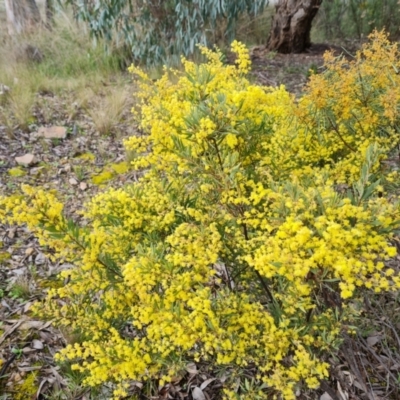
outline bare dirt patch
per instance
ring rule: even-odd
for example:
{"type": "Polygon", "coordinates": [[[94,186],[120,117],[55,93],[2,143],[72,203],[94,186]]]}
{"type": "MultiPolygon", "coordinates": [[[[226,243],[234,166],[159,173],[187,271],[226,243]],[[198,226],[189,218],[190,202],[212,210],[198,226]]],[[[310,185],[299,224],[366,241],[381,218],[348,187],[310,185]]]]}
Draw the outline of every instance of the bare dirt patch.
{"type": "Polygon", "coordinates": [[[324,57],[324,53],[328,51],[333,53],[336,56],[343,55],[348,57],[350,53],[338,46],[327,44],[313,44],[307,52],[298,54],[281,54],[273,52],[267,50],[265,46],[258,46],[251,49],[251,53],[253,68],[251,74],[257,83],[266,86],[278,87],[283,84],[288,91],[299,97],[303,88],[308,81],[311,74],[315,73],[319,73],[323,71],[324,57]]]}

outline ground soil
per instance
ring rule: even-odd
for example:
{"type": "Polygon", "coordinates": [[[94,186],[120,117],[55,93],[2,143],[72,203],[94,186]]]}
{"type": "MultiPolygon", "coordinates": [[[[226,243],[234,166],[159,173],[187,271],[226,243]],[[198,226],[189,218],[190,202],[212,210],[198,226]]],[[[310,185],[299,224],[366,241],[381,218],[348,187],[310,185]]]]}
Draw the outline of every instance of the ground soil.
{"type": "Polygon", "coordinates": [[[317,44],[313,44],[306,52],[298,54],[281,54],[269,51],[263,46],[258,46],[251,49],[251,53],[253,66],[252,75],[257,83],[267,86],[277,87],[281,85],[285,86],[287,90],[297,96],[301,96],[302,90],[308,81],[311,74],[323,72],[324,61],[323,57],[324,53],[328,51],[337,56],[342,55],[348,57],[352,53],[338,46],[328,44],[321,43],[317,44]]]}

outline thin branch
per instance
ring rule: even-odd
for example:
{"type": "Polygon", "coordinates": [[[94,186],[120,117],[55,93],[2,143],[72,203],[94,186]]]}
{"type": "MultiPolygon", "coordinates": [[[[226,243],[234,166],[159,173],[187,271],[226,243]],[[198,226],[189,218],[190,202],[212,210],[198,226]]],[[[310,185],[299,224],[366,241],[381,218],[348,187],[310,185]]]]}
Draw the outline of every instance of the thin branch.
{"type": "Polygon", "coordinates": [[[359,342],[364,349],[365,350],[369,352],[378,362],[384,368],[388,374],[396,383],[397,379],[386,365],[379,356],[372,348],[373,347],[368,346],[364,339],[359,335],[358,334],[358,338],[359,342]]]}
{"type": "Polygon", "coordinates": [[[221,170],[222,172],[223,170],[223,165],[219,150],[218,145],[215,138],[210,139],[214,142],[215,148],[217,152],[219,162],[221,170]]]}
{"type": "MultiPolygon", "coordinates": [[[[275,301],[274,300],[274,298],[267,284],[264,280],[260,273],[255,269],[254,270],[264,290],[267,294],[271,302],[275,301]]],[[[247,240],[249,240],[247,228],[246,224],[242,224],[245,238],[247,240]]]]}
{"type": "MultiPolygon", "coordinates": [[[[368,381],[370,387],[368,388],[363,378],[360,370],[358,365],[356,361],[356,356],[353,350],[352,340],[346,334],[344,337],[347,346],[343,354],[349,365],[353,374],[355,375],[362,388],[367,395],[370,400],[374,400],[374,397],[370,389],[372,387],[369,379],[368,374],[366,374],[368,381]]],[[[361,362],[361,363],[365,371],[363,363],[361,362]]]]}
{"type": "Polygon", "coordinates": [[[7,370],[9,367],[17,357],[17,354],[15,353],[5,362],[0,371],[0,379],[4,378],[7,370]]]}
{"type": "Polygon", "coordinates": [[[337,127],[328,115],[328,119],[331,125],[331,126],[334,130],[341,140],[345,145],[347,147],[353,152],[357,151],[351,147],[344,139],[340,133],[337,127]]]}
{"type": "MultiPolygon", "coordinates": [[[[119,277],[119,278],[123,279],[123,275],[118,272],[119,271],[114,270],[108,266],[107,265],[107,264],[97,257],[96,256],[96,261],[100,264],[107,270],[113,273],[119,277]]],[[[60,231],[66,235],[67,235],[70,240],[77,245],[80,249],[85,250],[86,250],[86,247],[83,245],[77,240],[66,230],[63,230],[61,227],[60,231]]]]}

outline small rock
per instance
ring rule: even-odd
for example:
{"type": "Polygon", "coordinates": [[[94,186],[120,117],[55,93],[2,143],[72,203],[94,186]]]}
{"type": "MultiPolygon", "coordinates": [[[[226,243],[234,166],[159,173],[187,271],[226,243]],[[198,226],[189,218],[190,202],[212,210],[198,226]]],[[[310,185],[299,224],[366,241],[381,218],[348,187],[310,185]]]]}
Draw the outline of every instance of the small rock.
{"type": "Polygon", "coordinates": [[[69,181],[70,184],[73,185],[77,185],[78,183],[78,181],[74,178],[70,178],[69,181]]]}
{"type": "Polygon", "coordinates": [[[65,127],[59,126],[55,126],[51,127],[43,127],[39,128],[38,133],[38,137],[43,137],[49,139],[65,139],[67,135],[67,130],[65,127]]]}
{"type": "Polygon", "coordinates": [[[87,189],[87,183],[83,182],[81,182],[79,186],[79,188],[83,191],[87,189]]]}
{"type": "Polygon", "coordinates": [[[37,161],[34,155],[29,153],[23,156],[19,157],[15,157],[15,159],[18,164],[19,165],[23,165],[21,166],[27,167],[36,163],[37,161]]]}
{"type": "Polygon", "coordinates": [[[34,339],[32,342],[32,348],[39,350],[42,350],[44,347],[43,343],[41,343],[43,342],[37,339],[34,339]]]}

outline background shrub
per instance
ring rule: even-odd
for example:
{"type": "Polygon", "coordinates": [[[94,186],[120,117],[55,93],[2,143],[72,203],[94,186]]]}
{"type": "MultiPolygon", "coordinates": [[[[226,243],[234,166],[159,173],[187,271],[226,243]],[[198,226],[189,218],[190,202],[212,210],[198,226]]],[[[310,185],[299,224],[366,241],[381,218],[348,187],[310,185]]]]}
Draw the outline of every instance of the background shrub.
{"type": "Polygon", "coordinates": [[[179,63],[181,54],[187,56],[195,52],[197,44],[212,45],[221,40],[229,42],[233,40],[238,19],[245,13],[254,16],[262,12],[269,0],[167,0],[152,0],[148,1],[136,0],[109,0],[100,2],[67,0],[64,2],[73,6],[75,16],[80,20],[87,22],[91,33],[96,38],[100,37],[122,44],[132,50],[135,61],[149,65],[166,63],[175,64],[179,63]],[[222,33],[223,37],[218,37],[218,33],[222,33]]]}
{"type": "Polygon", "coordinates": [[[323,34],[323,37],[328,40],[337,39],[365,38],[375,29],[384,29],[394,38],[398,38],[400,33],[399,29],[400,11],[399,5],[397,0],[332,0],[330,1],[323,1],[321,8],[317,16],[316,29],[323,34]]]}

